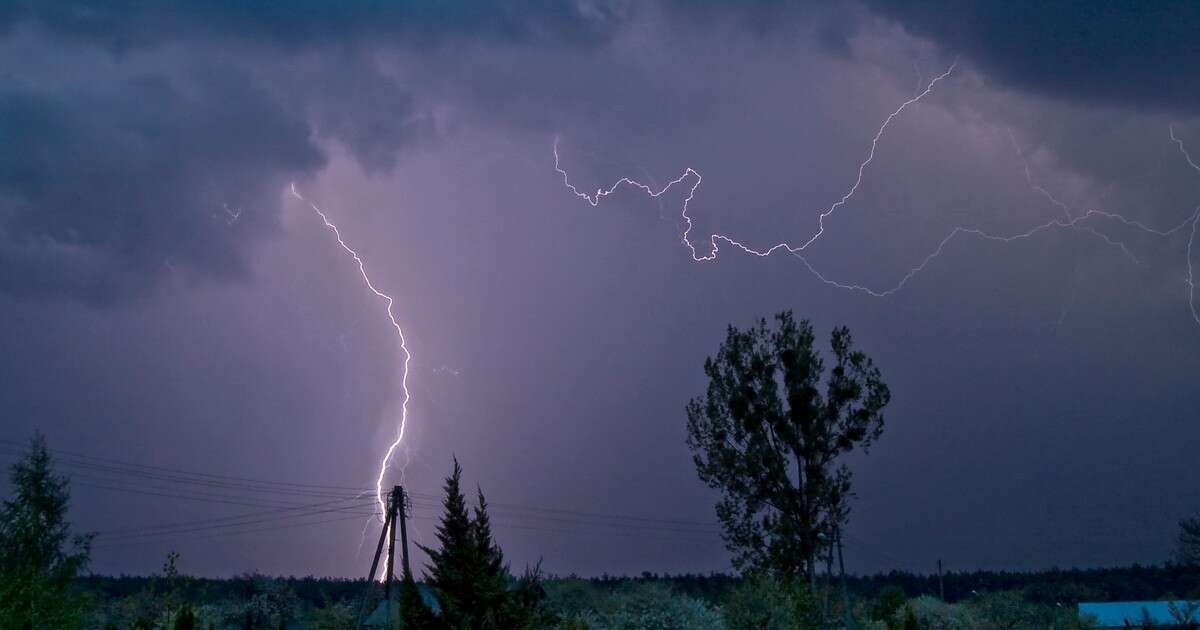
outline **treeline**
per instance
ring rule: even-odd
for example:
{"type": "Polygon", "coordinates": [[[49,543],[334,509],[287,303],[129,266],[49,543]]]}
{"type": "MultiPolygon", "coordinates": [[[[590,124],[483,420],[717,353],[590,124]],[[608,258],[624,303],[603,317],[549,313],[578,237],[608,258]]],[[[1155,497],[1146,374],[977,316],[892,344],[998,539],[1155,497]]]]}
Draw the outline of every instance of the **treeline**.
{"type": "MultiPolygon", "coordinates": [[[[1052,569],[1033,571],[989,571],[947,572],[941,580],[947,602],[964,601],[976,594],[1001,591],[1020,592],[1028,603],[1073,605],[1081,601],[1091,602],[1153,600],[1175,597],[1193,599],[1200,598],[1200,569],[1173,564],[1081,569],[1052,569]]],[[[179,581],[177,587],[182,595],[192,601],[209,601],[245,597],[266,580],[282,586],[304,605],[321,606],[329,602],[356,601],[365,591],[365,580],[315,576],[269,578],[248,574],[226,579],[188,577],[179,581]]],[[[600,590],[619,591],[633,584],[659,584],[676,593],[711,603],[721,603],[744,579],[730,574],[663,574],[647,572],[636,576],[604,576],[585,578],[575,576],[549,577],[544,581],[551,587],[558,582],[581,580],[600,590]]],[[[938,575],[893,571],[870,575],[847,575],[847,587],[856,598],[875,599],[888,587],[900,589],[908,598],[940,595],[938,575]]],[[[93,575],[79,578],[79,587],[104,599],[119,599],[148,591],[154,592],[163,577],[93,575]]]]}
{"type": "MultiPolygon", "coordinates": [[[[897,588],[908,598],[923,596],[940,597],[943,587],[946,601],[951,603],[966,600],[978,594],[994,592],[1019,592],[1028,603],[1055,605],[1074,605],[1081,601],[1097,602],[1154,600],[1174,597],[1200,599],[1200,567],[1173,564],[1081,569],[1051,569],[1031,571],[977,571],[945,573],[940,581],[937,575],[895,571],[870,575],[847,575],[847,586],[852,595],[861,599],[877,599],[885,589],[897,588]]],[[[660,574],[647,572],[637,576],[603,576],[583,579],[599,588],[618,589],[630,583],[658,583],[668,586],[675,592],[714,603],[722,601],[730,591],[742,582],[742,578],[727,574],[660,574]]]]}
{"type": "Polygon", "coordinates": [[[351,601],[361,598],[366,589],[365,580],[330,577],[271,577],[253,574],[245,574],[235,577],[222,579],[182,576],[172,580],[159,576],[105,576],[99,575],[81,576],[76,581],[79,588],[94,594],[102,600],[118,600],[146,593],[162,592],[169,589],[188,601],[204,602],[252,597],[268,583],[289,593],[300,603],[319,607],[329,602],[351,601]]]}

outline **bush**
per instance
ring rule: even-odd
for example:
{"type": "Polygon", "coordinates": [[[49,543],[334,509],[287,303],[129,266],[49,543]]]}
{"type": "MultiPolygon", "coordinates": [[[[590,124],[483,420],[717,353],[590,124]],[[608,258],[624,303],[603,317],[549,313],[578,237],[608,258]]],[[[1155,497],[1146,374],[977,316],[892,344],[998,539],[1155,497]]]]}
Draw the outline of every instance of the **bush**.
{"type": "Polygon", "coordinates": [[[558,615],[558,630],[722,630],[724,626],[720,612],[701,600],[673,593],[669,588],[658,584],[640,583],[606,592],[572,581],[548,594],[547,608],[558,615]]]}
{"type": "Polygon", "coordinates": [[[902,589],[892,584],[882,589],[871,608],[871,619],[885,622],[889,628],[903,627],[899,621],[900,613],[905,606],[906,596],[902,589]]]}
{"type": "MultiPolygon", "coordinates": [[[[911,601],[908,608],[921,630],[988,630],[975,611],[962,604],[949,604],[931,596],[921,596],[911,601]]],[[[906,628],[910,623],[905,623],[906,628]]]]}
{"type": "Polygon", "coordinates": [[[724,607],[725,626],[731,630],[793,630],[799,628],[816,628],[816,608],[808,589],[799,582],[789,585],[770,578],[748,578],[731,593],[724,607]]]}

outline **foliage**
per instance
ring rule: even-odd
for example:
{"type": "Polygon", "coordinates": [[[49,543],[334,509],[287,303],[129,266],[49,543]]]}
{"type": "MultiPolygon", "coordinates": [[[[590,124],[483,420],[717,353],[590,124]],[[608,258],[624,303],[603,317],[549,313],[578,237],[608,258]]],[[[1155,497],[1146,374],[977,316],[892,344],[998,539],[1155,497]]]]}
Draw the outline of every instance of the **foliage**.
{"type": "Polygon", "coordinates": [[[898,627],[901,623],[899,619],[901,610],[905,607],[906,599],[905,593],[900,587],[892,585],[884,588],[876,599],[871,609],[871,619],[882,621],[890,628],[898,627]]]}
{"type": "Polygon", "coordinates": [[[0,628],[72,628],[82,624],[88,602],[72,586],[74,578],[88,564],[91,537],[86,535],[72,536],[66,518],[69,500],[68,480],[54,474],[50,455],[43,437],[37,434],[31,441],[29,452],[11,467],[10,481],[14,495],[0,508],[0,628]]]}
{"type": "MultiPolygon", "coordinates": [[[[517,629],[531,627],[536,620],[541,590],[537,571],[529,572],[510,589],[511,579],[500,548],[492,535],[486,500],[481,490],[477,492],[477,504],[472,513],[468,509],[461,488],[461,467],[455,458],[452,472],[445,482],[444,514],[436,531],[439,549],[420,547],[429,555],[428,582],[435,591],[440,610],[437,624],[450,628],[494,628],[517,629]]],[[[428,623],[428,616],[410,606],[404,609],[410,625],[419,626],[428,623]],[[409,616],[419,613],[421,620],[409,616]]]]}
{"type": "Polygon", "coordinates": [[[179,611],[175,618],[173,626],[173,630],[195,630],[196,624],[195,614],[191,607],[184,605],[179,611]]]}
{"type": "Polygon", "coordinates": [[[784,582],[764,576],[748,579],[732,591],[723,608],[725,624],[729,630],[793,630],[819,627],[817,606],[806,583],[795,580],[784,582]]]}
{"type": "Polygon", "coordinates": [[[614,590],[600,589],[579,589],[579,583],[565,599],[552,594],[548,596],[547,608],[558,617],[556,628],[562,630],[719,630],[725,627],[718,609],[698,599],[673,593],[670,588],[660,584],[646,583],[632,583],[614,590]]]}
{"type": "Polygon", "coordinates": [[[306,627],[315,630],[339,630],[356,627],[357,615],[356,609],[350,603],[336,603],[313,609],[308,615],[306,627]]]}
{"type": "Polygon", "coordinates": [[[1001,591],[983,594],[958,603],[946,603],[929,596],[922,596],[911,601],[905,613],[902,627],[906,630],[916,627],[926,630],[1007,630],[1064,629],[1085,627],[1078,619],[1074,607],[1049,606],[1025,601],[1018,591],[1001,591]]]}
{"type": "Polygon", "coordinates": [[[1200,515],[1182,519],[1179,523],[1179,532],[1176,543],[1176,560],[1182,564],[1192,566],[1200,566],[1200,515]]]}
{"type": "Polygon", "coordinates": [[[776,315],[777,329],[769,330],[765,319],[746,331],[730,326],[717,355],[704,363],[709,385],[705,397],[692,400],[688,406],[688,440],[700,478],[710,486],[724,491],[716,511],[724,527],[724,538],[738,569],[767,571],[780,578],[804,577],[810,581],[816,573],[817,553],[827,546],[836,527],[847,518],[852,475],[839,457],[857,448],[865,450],[883,431],[882,409],[889,402],[890,392],[870,358],[854,349],[848,328],[834,328],[831,339],[833,365],[826,375],[824,358],[813,348],[813,328],[807,320],[796,322],[789,311],[776,315]]]}
{"type": "MultiPolygon", "coordinates": [[[[986,626],[975,611],[962,604],[953,604],[944,602],[931,596],[922,596],[910,601],[906,614],[912,616],[921,630],[985,630],[986,626]]],[[[910,625],[906,618],[905,625],[910,625]]]]}

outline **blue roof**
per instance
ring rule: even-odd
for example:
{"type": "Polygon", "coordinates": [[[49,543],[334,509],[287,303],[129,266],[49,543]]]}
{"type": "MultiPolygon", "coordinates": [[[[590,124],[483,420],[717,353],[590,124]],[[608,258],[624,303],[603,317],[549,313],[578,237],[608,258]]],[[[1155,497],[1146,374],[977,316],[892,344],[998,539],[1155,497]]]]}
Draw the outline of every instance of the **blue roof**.
{"type": "Polygon", "coordinates": [[[1194,620],[1200,611],[1196,610],[1198,602],[1178,600],[1173,602],[1167,601],[1142,601],[1099,603],[1078,603],[1078,612],[1080,616],[1088,615],[1095,618],[1100,627],[1123,627],[1126,621],[1135,626],[1140,625],[1146,614],[1156,624],[1173,625],[1178,622],[1170,610],[1173,603],[1177,610],[1184,614],[1191,612],[1194,620]]]}

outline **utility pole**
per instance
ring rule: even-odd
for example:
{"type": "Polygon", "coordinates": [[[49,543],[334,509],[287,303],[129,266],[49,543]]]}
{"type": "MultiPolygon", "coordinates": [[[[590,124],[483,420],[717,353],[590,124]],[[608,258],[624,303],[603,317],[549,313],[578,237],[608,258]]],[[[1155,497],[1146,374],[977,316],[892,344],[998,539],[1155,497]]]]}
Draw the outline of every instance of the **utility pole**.
{"type": "Polygon", "coordinates": [[[399,501],[399,508],[398,513],[399,517],[402,551],[402,560],[403,580],[411,582],[413,578],[410,566],[409,557],[408,541],[406,527],[406,522],[408,514],[409,503],[405,492],[402,486],[396,486],[394,491],[399,501]]]}
{"type": "Polygon", "coordinates": [[[937,561],[939,589],[940,598],[944,603],[945,599],[944,583],[943,574],[943,567],[942,560],[939,558],[937,561]]]}
{"type": "Polygon", "coordinates": [[[375,576],[385,540],[391,528],[392,518],[392,514],[390,509],[386,515],[374,555],[367,581],[368,593],[364,598],[360,610],[358,622],[360,628],[366,614],[366,609],[367,605],[370,600],[370,593],[374,584],[375,576]]]}
{"type": "MultiPolygon", "coordinates": [[[[402,568],[404,581],[412,581],[412,576],[409,561],[406,526],[407,508],[407,498],[402,486],[396,485],[389,494],[387,511],[368,577],[368,590],[374,585],[377,570],[385,541],[387,542],[387,557],[383,577],[385,614],[388,619],[392,619],[391,600],[392,584],[395,578],[394,572],[396,527],[398,521],[400,530],[402,549],[402,568]]],[[[364,598],[360,611],[358,624],[361,629],[367,605],[370,596],[364,598]]]]}
{"type": "Polygon", "coordinates": [[[845,617],[845,625],[847,630],[851,630],[855,627],[851,609],[845,572],[842,541],[840,528],[835,524],[835,538],[836,542],[842,595],[845,617]]]}
{"type": "Polygon", "coordinates": [[[394,577],[395,543],[395,526],[400,505],[402,491],[400,486],[395,486],[390,494],[388,505],[388,520],[391,525],[388,529],[388,551],[387,564],[385,576],[385,600],[390,600],[391,588],[394,577]]]}

